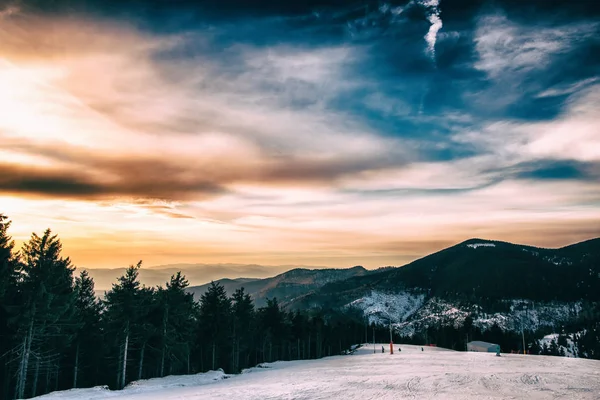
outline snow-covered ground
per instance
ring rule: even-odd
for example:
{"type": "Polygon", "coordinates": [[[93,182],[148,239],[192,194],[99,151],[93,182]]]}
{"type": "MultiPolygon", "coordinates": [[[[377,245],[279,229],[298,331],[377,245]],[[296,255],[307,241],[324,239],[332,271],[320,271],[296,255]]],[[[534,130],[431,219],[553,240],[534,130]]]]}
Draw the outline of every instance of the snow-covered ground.
{"type": "Polygon", "coordinates": [[[122,391],[112,391],[96,389],[79,389],[42,396],[43,399],[102,399],[106,398],[159,400],[166,399],[192,400],[201,399],[386,399],[414,398],[423,399],[501,399],[507,398],[548,399],[560,398],[571,399],[600,399],[600,361],[546,356],[531,356],[508,354],[497,357],[492,353],[455,352],[437,348],[404,345],[393,355],[388,354],[389,344],[377,344],[375,355],[372,344],[360,349],[352,355],[330,357],[318,360],[282,362],[263,364],[262,368],[252,368],[241,374],[224,379],[224,375],[217,372],[210,373],[210,379],[201,379],[202,375],[193,375],[197,381],[197,386],[178,387],[173,383],[181,379],[189,384],[188,377],[171,377],[149,380],[122,391]],[[386,350],[385,354],[380,353],[383,345],[386,350]]]}
{"type": "Polygon", "coordinates": [[[162,393],[166,392],[174,388],[191,387],[195,388],[231,377],[221,370],[191,375],[169,376],[162,378],[156,378],[131,382],[121,391],[112,391],[106,386],[99,386],[91,388],[77,389],[50,393],[46,395],[35,397],[41,399],[72,400],[97,400],[111,398],[128,398],[131,396],[135,396],[140,399],[145,398],[154,399],[158,399],[162,398],[162,393]]]}

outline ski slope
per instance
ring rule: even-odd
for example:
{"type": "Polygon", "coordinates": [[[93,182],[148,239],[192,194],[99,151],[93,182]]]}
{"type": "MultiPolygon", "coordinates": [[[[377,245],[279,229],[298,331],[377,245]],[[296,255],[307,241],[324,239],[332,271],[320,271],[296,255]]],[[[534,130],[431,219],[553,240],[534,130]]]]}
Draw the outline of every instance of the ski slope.
{"type": "Polygon", "coordinates": [[[73,390],[53,393],[39,398],[61,400],[87,399],[92,400],[109,398],[162,400],[171,399],[185,400],[206,399],[361,399],[507,399],[512,398],[543,399],[600,399],[600,361],[560,357],[505,354],[498,358],[492,353],[476,353],[456,352],[437,348],[406,345],[400,345],[402,351],[389,355],[389,344],[377,344],[374,355],[372,343],[351,355],[330,357],[318,360],[265,363],[261,368],[252,368],[239,375],[227,375],[217,372],[181,377],[169,377],[137,382],[122,391],[110,391],[97,388],[73,390]],[[385,354],[380,353],[383,345],[386,350],[385,354]]]}

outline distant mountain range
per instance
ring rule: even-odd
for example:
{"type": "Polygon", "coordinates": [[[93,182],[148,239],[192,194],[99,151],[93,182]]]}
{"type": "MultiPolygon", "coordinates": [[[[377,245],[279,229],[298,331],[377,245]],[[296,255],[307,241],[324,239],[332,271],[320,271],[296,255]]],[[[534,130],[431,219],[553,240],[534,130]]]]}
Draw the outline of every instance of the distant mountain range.
{"type": "MultiPolygon", "coordinates": [[[[470,316],[475,326],[486,328],[497,324],[501,329],[518,330],[522,326],[529,330],[549,329],[576,319],[592,305],[600,303],[600,237],[561,248],[549,249],[482,239],[471,239],[422,258],[401,267],[388,267],[375,270],[368,270],[360,266],[344,269],[326,269],[294,268],[270,277],[266,276],[274,268],[254,265],[225,264],[215,265],[176,265],[141,269],[140,274],[142,282],[148,286],[163,284],[175,271],[182,270],[191,282],[203,282],[225,276],[214,281],[223,285],[229,295],[242,286],[252,296],[257,307],[265,305],[268,298],[276,298],[288,309],[311,309],[326,313],[348,310],[358,311],[372,322],[393,323],[401,334],[411,335],[430,326],[461,325],[470,316]],[[236,271],[250,271],[259,276],[250,278],[235,278],[236,271]]],[[[90,270],[102,293],[124,270],[90,270]]],[[[209,283],[188,288],[197,300],[208,289],[209,283]]]]}
{"type": "MultiPolygon", "coordinates": [[[[491,299],[511,299],[515,298],[542,301],[562,300],[571,301],[582,299],[600,300],[600,237],[557,249],[551,249],[480,239],[471,239],[427,256],[401,267],[388,267],[375,270],[367,270],[359,266],[347,269],[315,269],[297,268],[272,277],[261,279],[249,279],[245,278],[216,280],[230,293],[243,286],[260,305],[266,298],[277,297],[282,303],[294,308],[322,308],[339,307],[373,290],[388,292],[394,292],[410,290],[445,299],[477,299],[485,297],[491,299]]],[[[190,291],[198,298],[207,289],[206,285],[190,287],[190,291]]]]}
{"type": "MultiPolygon", "coordinates": [[[[549,249],[482,239],[471,239],[417,260],[402,267],[368,271],[361,267],[346,269],[324,269],[320,270],[296,269],[266,279],[225,279],[217,281],[223,285],[229,294],[242,286],[251,294],[258,306],[263,305],[267,298],[275,297],[289,309],[312,309],[326,312],[356,309],[372,322],[393,323],[399,332],[409,336],[430,326],[450,325],[457,326],[463,323],[467,317],[471,317],[475,326],[485,329],[497,324],[501,329],[519,330],[522,325],[528,330],[551,329],[577,318],[586,305],[600,301],[600,238],[556,249],[549,249]]],[[[208,284],[190,288],[197,299],[207,289],[208,284]]]]}
{"type": "MultiPolygon", "coordinates": [[[[261,279],[249,279],[245,278],[231,279],[223,279],[215,281],[223,285],[230,296],[236,290],[242,287],[252,296],[255,302],[256,306],[260,307],[266,303],[266,299],[275,297],[284,304],[294,301],[296,297],[305,295],[319,288],[328,283],[342,281],[354,277],[363,276],[379,272],[381,270],[370,271],[360,266],[346,269],[315,269],[297,268],[269,278],[261,279]]],[[[200,286],[190,287],[189,291],[193,293],[195,298],[199,299],[202,294],[206,291],[210,284],[206,284],[200,286]]]]}
{"type": "MultiPolygon", "coordinates": [[[[275,274],[281,273],[296,268],[306,268],[315,269],[326,268],[317,266],[281,265],[268,266],[253,264],[237,264],[226,263],[222,264],[175,264],[152,266],[148,266],[144,265],[140,270],[140,281],[147,286],[151,286],[164,285],[169,280],[170,276],[180,271],[184,274],[191,285],[200,285],[215,280],[225,278],[237,278],[241,276],[257,279],[271,277],[275,274]]],[[[87,270],[94,280],[97,292],[103,292],[110,289],[117,278],[125,273],[126,267],[121,268],[107,269],[92,269],[82,268],[87,270]]]]}

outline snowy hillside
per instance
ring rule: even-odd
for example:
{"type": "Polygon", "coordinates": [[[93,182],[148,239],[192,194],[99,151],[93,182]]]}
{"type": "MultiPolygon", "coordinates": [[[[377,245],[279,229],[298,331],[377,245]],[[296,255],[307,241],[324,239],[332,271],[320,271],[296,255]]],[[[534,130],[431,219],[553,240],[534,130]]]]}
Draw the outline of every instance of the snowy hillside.
{"type": "Polygon", "coordinates": [[[460,306],[436,297],[425,300],[425,295],[416,291],[402,291],[398,293],[385,293],[373,290],[370,294],[349,303],[346,307],[360,309],[371,322],[386,325],[391,321],[399,334],[405,336],[411,336],[430,327],[451,326],[458,328],[463,325],[468,316],[473,317],[473,325],[485,331],[495,325],[506,331],[520,331],[522,325],[524,330],[535,331],[543,327],[554,327],[573,319],[577,316],[581,309],[581,303],[549,302],[535,302],[523,300],[507,300],[503,302],[506,306],[507,312],[488,313],[477,305],[460,306]]]}
{"type": "Polygon", "coordinates": [[[390,321],[393,323],[407,320],[423,306],[425,299],[425,295],[421,293],[415,292],[404,291],[397,293],[385,293],[377,291],[373,291],[368,295],[353,301],[345,307],[350,308],[355,308],[360,309],[369,320],[369,323],[373,323],[387,325],[390,321]]]}
{"type": "Polygon", "coordinates": [[[97,400],[106,398],[163,400],[170,399],[316,399],[365,399],[369,398],[384,399],[410,398],[431,399],[438,398],[455,399],[507,398],[552,399],[558,397],[572,399],[597,399],[600,392],[600,361],[559,357],[503,354],[500,358],[491,353],[472,353],[448,351],[436,348],[405,345],[397,346],[394,355],[387,354],[388,344],[376,344],[377,353],[373,354],[373,345],[367,345],[352,355],[328,357],[321,360],[277,362],[250,369],[241,374],[224,379],[224,375],[214,372],[206,374],[206,379],[201,378],[203,374],[192,376],[192,382],[182,377],[170,377],[139,382],[122,391],[112,391],[100,389],[80,389],[54,393],[39,399],[86,399],[97,400]],[[385,354],[380,353],[382,345],[387,349],[385,354]]]}

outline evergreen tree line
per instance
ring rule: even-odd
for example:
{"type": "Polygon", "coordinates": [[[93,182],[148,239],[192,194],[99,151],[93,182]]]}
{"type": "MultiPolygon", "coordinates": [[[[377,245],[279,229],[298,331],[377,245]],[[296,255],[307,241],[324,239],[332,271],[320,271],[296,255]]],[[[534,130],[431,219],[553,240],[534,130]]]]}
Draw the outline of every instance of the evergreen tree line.
{"type": "Polygon", "coordinates": [[[213,283],[197,303],[187,290],[188,282],[181,273],[174,274],[164,287],[146,287],[137,280],[141,262],[129,267],[101,300],[96,297],[92,279],[84,269],[76,276],[71,260],[63,255],[60,239],[48,229],[41,235],[33,234],[18,253],[8,232],[10,221],[0,213],[0,399],[27,398],[58,390],[106,385],[113,389],[121,389],[131,381],[174,374],[187,374],[219,369],[231,374],[263,362],[317,358],[341,353],[364,338],[364,321],[343,315],[327,315],[285,312],[275,299],[270,299],[265,307],[256,309],[250,295],[240,288],[230,298],[221,285],[213,283]]]}

